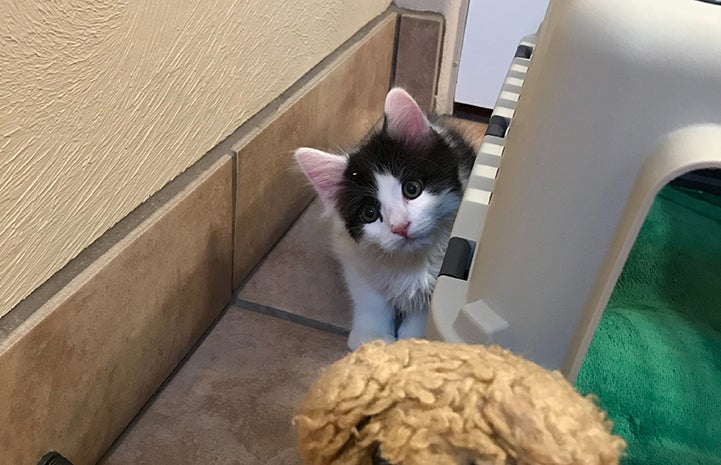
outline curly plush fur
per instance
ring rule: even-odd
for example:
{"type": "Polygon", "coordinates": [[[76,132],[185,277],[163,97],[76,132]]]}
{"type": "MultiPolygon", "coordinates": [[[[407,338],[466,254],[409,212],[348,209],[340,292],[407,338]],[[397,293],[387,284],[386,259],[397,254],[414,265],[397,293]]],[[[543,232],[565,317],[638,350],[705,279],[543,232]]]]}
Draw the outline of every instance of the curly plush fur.
{"type": "Polygon", "coordinates": [[[617,464],[625,446],[624,440],[610,433],[612,425],[591,399],[580,396],[559,372],[550,372],[499,347],[474,346],[415,340],[404,340],[389,345],[379,342],[368,344],[327,368],[307,396],[297,417],[299,451],[306,465],[370,465],[375,462],[396,465],[532,465],[600,465],[617,464]],[[374,453],[383,458],[373,460],[374,453]]]}

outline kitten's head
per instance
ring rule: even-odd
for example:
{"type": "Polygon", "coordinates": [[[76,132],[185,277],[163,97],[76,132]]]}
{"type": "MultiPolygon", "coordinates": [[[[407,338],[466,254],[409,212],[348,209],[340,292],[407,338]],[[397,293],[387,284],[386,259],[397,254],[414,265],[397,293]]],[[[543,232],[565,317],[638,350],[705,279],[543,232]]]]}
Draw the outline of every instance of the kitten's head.
{"type": "Polygon", "coordinates": [[[453,217],[460,201],[462,186],[459,176],[458,158],[449,144],[433,127],[411,96],[399,87],[388,92],[385,103],[385,121],[382,129],[369,137],[348,155],[336,155],[309,148],[300,148],[295,153],[295,158],[326,206],[338,214],[350,235],[356,242],[371,244],[386,252],[398,252],[419,250],[433,243],[439,232],[453,217]]]}

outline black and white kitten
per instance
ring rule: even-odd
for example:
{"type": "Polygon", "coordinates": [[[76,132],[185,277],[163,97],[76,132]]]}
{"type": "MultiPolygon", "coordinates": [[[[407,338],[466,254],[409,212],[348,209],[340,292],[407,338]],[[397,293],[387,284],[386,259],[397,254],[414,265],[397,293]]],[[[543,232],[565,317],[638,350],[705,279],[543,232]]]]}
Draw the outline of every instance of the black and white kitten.
{"type": "Polygon", "coordinates": [[[297,149],[294,157],[318,193],[333,221],[333,249],[342,267],[353,304],[353,322],[348,344],[351,350],[374,339],[393,341],[399,338],[423,337],[431,294],[438,275],[456,213],[474,161],[474,151],[458,134],[448,128],[431,123],[411,96],[401,88],[394,88],[387,95],[385,102],[385,121],[382,129],[368,137],[360,146],[347,155],[336,155],[309,148],[297,149]]]}

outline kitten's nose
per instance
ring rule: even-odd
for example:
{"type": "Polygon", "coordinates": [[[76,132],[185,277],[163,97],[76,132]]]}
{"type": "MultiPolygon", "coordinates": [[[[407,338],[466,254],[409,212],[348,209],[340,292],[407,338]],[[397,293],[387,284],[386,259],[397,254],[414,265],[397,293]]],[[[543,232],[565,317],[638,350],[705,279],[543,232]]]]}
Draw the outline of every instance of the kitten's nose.
{"type": "Polygon", "coordinates": [[[391,223],[391,231],[395,234],[399,235],[405,238],[409,237],[408,236],[408,230],[410,225],[410,221],[402,221],[404,222],[399,222],[395,224],[391,223]]]}

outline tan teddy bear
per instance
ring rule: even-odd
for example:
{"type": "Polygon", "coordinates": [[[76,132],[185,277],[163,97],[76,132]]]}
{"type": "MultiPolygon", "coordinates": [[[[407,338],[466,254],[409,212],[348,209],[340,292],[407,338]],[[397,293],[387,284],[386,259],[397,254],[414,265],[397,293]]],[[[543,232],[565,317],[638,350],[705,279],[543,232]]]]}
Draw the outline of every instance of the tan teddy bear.
{"type": "Polygon", "coordinates": [[[610,433],[612,425],[591,399],[581,397],[560,373],[548,371],[501,348],[412,340],[402,340],[389,345],[379,342],[368,344],[327,368],[309,392],[297,417],[299,451],[306,465],[546,465],[596,465],[617,464],[625,446],[624,440],[610,433]]]}

